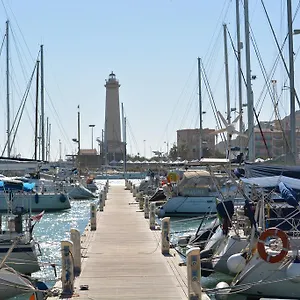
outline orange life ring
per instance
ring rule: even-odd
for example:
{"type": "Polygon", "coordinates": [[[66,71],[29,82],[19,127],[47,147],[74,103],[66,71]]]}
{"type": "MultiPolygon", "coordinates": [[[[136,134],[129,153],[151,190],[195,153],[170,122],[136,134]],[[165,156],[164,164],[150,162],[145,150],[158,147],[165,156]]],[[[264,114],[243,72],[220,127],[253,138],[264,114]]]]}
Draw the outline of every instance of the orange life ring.
{"type": "Polygon", "coordinates": [[[277,228],[270,228],[263,232],[262,232],[257,243],[257,249],[260,256],[264,261],[271,263],[277,263],[283,260],[286,255],[287,255],[289,248],[289,241],[288,237],[285,232],[277,228]],[[280,238],[282,242],[282,249],[280,253],[274,256],[267,253],[265,247],[265,242],[267,238],[271,237],[273,237],[271,236],[280,238]]]}

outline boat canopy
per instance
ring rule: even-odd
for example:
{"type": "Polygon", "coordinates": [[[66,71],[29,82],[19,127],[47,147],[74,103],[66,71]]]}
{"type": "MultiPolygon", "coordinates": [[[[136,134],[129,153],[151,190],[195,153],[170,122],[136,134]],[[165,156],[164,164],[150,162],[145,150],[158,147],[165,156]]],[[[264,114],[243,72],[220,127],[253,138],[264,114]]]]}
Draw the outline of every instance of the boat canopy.
{"type": "Polygon", "coordinates": [[[281,176],[275,176],[259,177],[245,178],[241,178],[242,181],[247,184],[254,185],[264,188],[268,188],[277,187],[280,183],[281,182],[288,186],[288,187],[296,190],[300,190],[300,179],[293,178],[285,176],[279,175],[281,176]]]}
{"type": "Polygon", "coordinates": [[[21,182],[23,181],[15,180],[0,180],[0,190],[4,190],[21,191],[29,192],[33,191],[34,187],[35,187],[35,183],[21,182]]]}
{"type": "Polygon", "coordinates": [[[261,163],[250,163],[246,162],[245,165],[246,177],[254,177],[275,176],[279,176],[281,175],[293,178],[297,178],[300,179],[300,166],[290,166],[276,165],[261,163]]]}

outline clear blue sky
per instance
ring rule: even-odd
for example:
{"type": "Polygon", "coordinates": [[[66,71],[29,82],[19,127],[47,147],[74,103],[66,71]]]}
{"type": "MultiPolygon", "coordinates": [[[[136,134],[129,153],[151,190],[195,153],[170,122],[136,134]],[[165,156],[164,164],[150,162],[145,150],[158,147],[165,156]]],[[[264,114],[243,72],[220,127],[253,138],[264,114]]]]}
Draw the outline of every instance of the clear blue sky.
{"type": "MultiPolygon", "coordinates": [[[[91,0],[84,1],[74,0],[37,1],[3,0],[0,4],[0,41],[3,38],[6,18],[10,19],[12,29],[10,62],[12,71],[11,93],[13,114],[16,112],[33,68],[40,44],[44,44],[46,101],[46,114],[52,126],[51,139],[51,159],[59,158],[59,138],[62,144],[62,155],[75,152],[76,146],[71,140],[77,135],[77,105],[80,105],[81,115],[82,148],[91,148],[91,130],[87,125],[95,124],[94,139],[99,136],[104,125],[105,92],[104,83],[110,72],[114,71],[120,82],[120,102],[124,102],[125,112],[128,122],[128,152],[143,155],[150,156],[150,150],[159,150],[166,151],[167,143],[171,146],[176,140],[176,129],[199,127],[199,114],[197,88],[197,56],[202,58],[218,109],[225,115],[226,105],[222,25],[226,21],[232,38],[236,39],[235,16],[235,1],[223,0],[117,0],[113,1],[91,0]]],[[[267,71],[273,66],[275,58],[278,53],[260,1],[250,0],[250,20],[254,35],[267,71]]],[[[34,129],[34,100],[35,94],[33,85],[23,116],[13,152],[26,157],[33,157],[34,129]]],[[[286,17],[286,1],[276,1],[264,0],[280,44],[287,32],[286,17]]],[[[2,151],[6,137],[5,55],[2,51],[0,59],[0,99],[2,110],[2,131],[0,146],[2,151]]],[[[237,106],[236,63],[232,49],[228,40],[231,103],[232,107],[237,106]]],[[[253,83],[256,102],[260,97],[264,80],[255,54],[252,47],[252,69],[257,78],[253,83]]],[[[203,95],[203,110],[207,112],[203,118],[203,126],[214,128],[216,124],[205,89],[203,95]]],[[[278,80],[277,90],[279,95],[287,77],[280,62],[273,77],[278,80]]],[[[269,120],[272,116],[272,103],[268,94],[259,117],[263,120],[269,120]]],[[[281,99],[280,110],[282,116],[289,113],[288,91],[284,91],[281,99]]],[[[244,35],[243,18],[243,7],[241,2],[242,40],[244,35]]],[[[300,37],[294,37],[296,53],[298,50],[300,37]]],[[[294,27],[300,26],[299,18],[297,14],[294,27]]],[[[298,87],[297,78],[298,64],[296,58],[296,87],[298,87]]],[[[293,0],[294,13],[299,1],[293,0]]],[[[246,102],[244,89],[242,102],[246,102]]],[[[285,46],[284,55],[289,54],[285,46]]],[[[243,69],[245,60],[243,50],[243,69]]]]}

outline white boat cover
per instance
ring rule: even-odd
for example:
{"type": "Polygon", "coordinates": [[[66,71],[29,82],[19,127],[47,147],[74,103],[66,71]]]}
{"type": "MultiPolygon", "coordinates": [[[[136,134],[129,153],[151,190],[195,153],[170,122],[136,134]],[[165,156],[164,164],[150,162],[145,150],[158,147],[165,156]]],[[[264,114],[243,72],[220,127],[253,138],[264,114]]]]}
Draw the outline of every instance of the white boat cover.
{"type": "Polygon", "coordinates": [[[279,183],[282,182],[290,188],[298,190],[300,190],[300,179],[297,179],[280,175],[280,176],[257,177],[247,178],[241,178],[242,181],[247,184],[253,185],[257,185],[257,186],[266,188],[269,187],[274,187],[278,186],[279,183]]]}

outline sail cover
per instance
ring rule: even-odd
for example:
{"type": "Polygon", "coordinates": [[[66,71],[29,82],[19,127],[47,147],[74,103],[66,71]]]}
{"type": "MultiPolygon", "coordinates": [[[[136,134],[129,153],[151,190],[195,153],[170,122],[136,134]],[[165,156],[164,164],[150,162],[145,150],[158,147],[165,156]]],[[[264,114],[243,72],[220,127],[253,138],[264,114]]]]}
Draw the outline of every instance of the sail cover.
{"type": "Polygon", "coordinates": [[[285,176],[279,175],[281,176],[275,176],[259,177],[245,178],[241,178],[242,182],[247,183],[245,184],[255,185],[260,187],[267,188],[277,187],[280,183],[281,182],[288,186],[290,188],[300,191],[300,179],[293,178],[285,176]]]}

